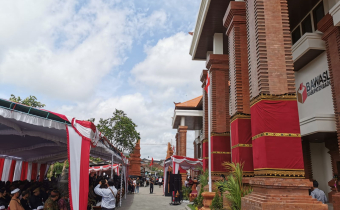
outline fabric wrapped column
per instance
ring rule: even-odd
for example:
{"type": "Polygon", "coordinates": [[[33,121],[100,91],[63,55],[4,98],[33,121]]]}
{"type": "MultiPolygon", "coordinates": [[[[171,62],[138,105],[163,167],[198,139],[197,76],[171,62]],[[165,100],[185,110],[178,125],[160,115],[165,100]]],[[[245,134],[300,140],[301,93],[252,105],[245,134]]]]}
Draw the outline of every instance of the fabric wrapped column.
{"type": "Polygon", "coordinates": [[[201,144],[202,146],[202,151],[203,167],[203,171],[208,170],[208,159],[209,155],[208,150],[208,109],[208,98],[207,93],[205,90],[207,76],[208,70],[203,70],[200,77],[200,81],[202,82],[202,89],[203,99],[202,97],[203,103],[203,127],[202,125],[203,131],[203,139],[201,144]]]}
{"type": "Polygon", "coordinates": [[[211,95],[208,97],[211,97],[211,144],[211,171],[212,175],[219,176],[222,174],[227,174],[227,169],[221,164],[224,162],[231,162],[230,132],[229,99],[229,86],[228,82],[229,78],[229,56],[221,54],[210,54],[207,60],[206,66],[209,70],[210,85],[211,91],[211,95]]]}
{"type": "Polygon", "coordinates": [[[232,161],[236,163],[243,163],[243,176],[253,176],[254,174],[251,135],[250,105],[249,86],[248,66],[247,39],[246,12],[245,2],[237,2],[231,1],[224,17],[223,21],[224,25],[227,29],[226,33],[228,37],[229,49],[229,59],[230,91],[231,95],[230,100],[231,128],[232,161]]]}
{"type": "Polygon", "coordinates": [[[310,180],[304,179],[304,167],[300,131],[293,66],[288,10],[287,0],[246,0],[247,15],[249,76],[252,138],[254,170],[255,177],[250,179],[249,183],[253,189],[252,193],[242,198],[242,210],[255,209],[328,209],[327,205],[318,202],[310,197],[308,191],[312,186],[310,180]]]}

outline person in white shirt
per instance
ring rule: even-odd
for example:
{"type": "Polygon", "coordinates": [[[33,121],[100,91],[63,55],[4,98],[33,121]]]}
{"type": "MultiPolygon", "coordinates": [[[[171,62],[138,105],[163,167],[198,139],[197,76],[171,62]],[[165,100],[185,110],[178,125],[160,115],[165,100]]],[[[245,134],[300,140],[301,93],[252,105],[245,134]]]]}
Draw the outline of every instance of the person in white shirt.
{"type": "Polygon", "coordinates": [[[327,204],[328,200],[324,192],[325,191],[323,191],[319,189],[318,188],[318,183],[315,179],[313,182],[313,186],[314,190],[311,192],[311,196],[319,201],[320,201],[325,204],[326,202],[327,204]]]}
{"type": "Polygon", "coordinates": [[[137,182],[135,178],[133,181],[134,191],[134,193],[137,193],[137,182]]]}
{"type": "Polygon", "coordinates": [[[94,188],[94,192],[98,195],[102,197],[102,201],[101,204],[102,210],[113,210],[115,209],[116,201],[115,197],[117,194],[117,189],[114,187],[114,183],[112,179],[109,179],[109,181],[105,180],[108,188],[101,188],[99,187],[103,184],[102,181],[94,188]]]}

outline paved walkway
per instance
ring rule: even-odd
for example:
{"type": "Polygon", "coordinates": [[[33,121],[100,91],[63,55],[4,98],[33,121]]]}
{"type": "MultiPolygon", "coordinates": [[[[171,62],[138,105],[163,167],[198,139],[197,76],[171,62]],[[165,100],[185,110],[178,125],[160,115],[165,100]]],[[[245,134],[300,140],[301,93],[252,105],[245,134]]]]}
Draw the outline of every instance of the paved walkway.
{"type": "Polygon", "coordinates": [[[149,193],[149,187],[140,187],[139,194],[128,194],[126,200],[122,199],[122,207],[118,208],[120,210],[157,210],[159,209],[164,210],[185,210],[186,203],[182,203],[181,205],[174,206],[170,205],[169,204],[171,200],[171,197],[167,197],[163,196],[163,188],[159,188],[159,186],[155,184],[154,189],[154,193],[152,194],[149,193]]]}

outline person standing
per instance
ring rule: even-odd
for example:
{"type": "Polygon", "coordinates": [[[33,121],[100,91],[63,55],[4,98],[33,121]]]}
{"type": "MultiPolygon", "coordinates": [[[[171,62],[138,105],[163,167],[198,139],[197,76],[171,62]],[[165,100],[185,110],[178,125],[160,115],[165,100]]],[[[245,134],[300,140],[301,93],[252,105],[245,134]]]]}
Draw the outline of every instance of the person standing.
{"type": "Polygon", "coordinates": [[[134,191],[135,194],[137,191],[137,182],[135,178],[133,181],[134,191]]]}
{"type": "Polygon", "coordinates": [[[159,188],[161,188],[162,184],[162,179],[161,176],[158,180],[159,184],[159,188]]]}
{"type": "Polygon", "coordinates": [[[150,180],[150,194],[154,193],[153,192],[153,188],[154,182],[152,177],[150,180]]]}
{"type": "Polygon", "coordinates": [[[113,210],[115,209],[116,201],[115,197],[117,194],[117,190],[114,186],[114,183],[112,179],[109,179],[109,181],[106,181],[108,188],[102,188],[101,190],[100,186],[103,184],[102,181],[95,187],[94,192],[98,195],[102,197],[102,201],[101,204],[102,210],[113,210]]]}
{"type": "Polygon", "coordinates": [[[140,181],[138,176],[136,183],[136,192],[139,193],[139,189],[141,181],[140,181]]]}
{"type": "Polygon", "coordinates": [[[9,204],[10,209],[13,210],[25,210],[21,204],[19,198],[20,194],[20,190],[17,188],[15,189],[11,192],[12,196],[12,198],[9,204]]]}
{"type": "Polygon", "coordinates": [[[313,182],[313,186],[314,190],[311,192],[311,196],[319,201],[320,201],[325,204],[326,203],[328,202],[327,198],[324,192],[325,191],[323,191],[319,189],[318,188],[318,183],[315,179],[313,182]]]}

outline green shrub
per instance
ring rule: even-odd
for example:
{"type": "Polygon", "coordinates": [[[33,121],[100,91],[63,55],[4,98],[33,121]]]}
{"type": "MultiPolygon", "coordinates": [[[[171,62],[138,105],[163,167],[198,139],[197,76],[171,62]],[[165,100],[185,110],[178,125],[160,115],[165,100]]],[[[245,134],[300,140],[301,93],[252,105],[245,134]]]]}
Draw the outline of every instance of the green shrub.
{"type": "Polygon", "coordinates": [[[212,203],[210,207],[213,210],[219,210],[223,209],[223,198],[221,195],[220,197],[218,192],[216,192],[215,196],[212,201],[212,203]]]}
{"type": "Polygon", "coordinates": [[[243,178],[243,164],[237,163],[231,163],[227,162],[222,164],[228,169],[226,170],[230,171],[230,173],[225,181],[218,181],[215,183],[217,187],[223,191],[223,192],[227,191],[230,193],[226,195],[227,200],[228,199],[231,204],[231,209],[234,210],[240,210],[241,208],[241,198],[248,194],[252,193],[252,189],[249,187],[244,187],[242,180],[243,178]]]}
{"type": "Polygon", "coordinates": [[[189,196],[191,192],[191,188],[189,187],[187,187],[183,186],[182,189],[183,196],[183,200],[189,200],[189,196]]]}

